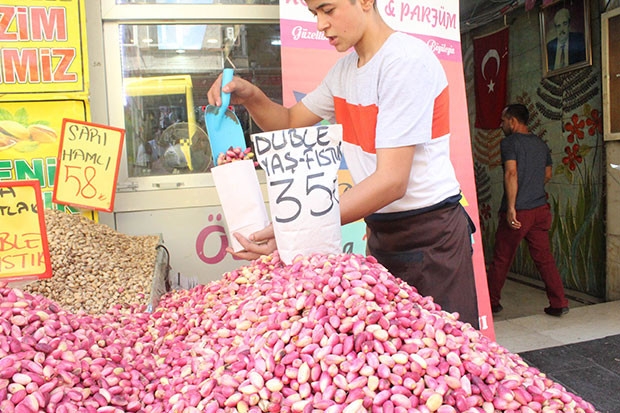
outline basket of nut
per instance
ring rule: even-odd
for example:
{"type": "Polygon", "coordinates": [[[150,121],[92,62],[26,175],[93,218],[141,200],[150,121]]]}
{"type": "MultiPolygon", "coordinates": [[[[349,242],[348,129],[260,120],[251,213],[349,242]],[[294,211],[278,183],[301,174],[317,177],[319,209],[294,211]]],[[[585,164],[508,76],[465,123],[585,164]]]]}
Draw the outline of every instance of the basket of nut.
{"type": "Polygon", "coordinates": [[[93,221],[79,214],[71,214],[56,210],[45,209],[45,217],[52,268],[52,278],[34,281],[22,287],[24,291],[42,295],[54,301],[67,310],[74,312],[82,311],[91,314],[103,314],[113,306],[144,305],[145,310],[156,307],[160,297],[170,290],[168,280],[169,258],[167,249],[163,245],[160,235],[133,236],[120,233],[105,225],[93,221]]]}

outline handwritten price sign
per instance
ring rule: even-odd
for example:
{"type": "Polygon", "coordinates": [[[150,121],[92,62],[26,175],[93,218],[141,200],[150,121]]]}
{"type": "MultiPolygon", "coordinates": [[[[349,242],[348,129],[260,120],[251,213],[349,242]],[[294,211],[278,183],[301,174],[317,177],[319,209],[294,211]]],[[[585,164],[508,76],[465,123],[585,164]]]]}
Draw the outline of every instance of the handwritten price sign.
{"type": "Polygon", "coordinates": [[[0,280],[6,281],[31,277],[42,278],[48,278],[52,276],[52,271],[45,225],[43,205],[39,180],[26,180],[24,181],[16,181],[0,182],[0,280]]]}
{"type": "Polygon", "coordinates": [[[341,232],[338,187],[338,170],[341,164],[342,154],[340,145],[342,134],[342,125],[322,125],[313,127],[283,130],[252,135],[259,164],[265,171],[267,176],[270,207],[279,253],[284,262],[290,263],[297,254],[305,255],[316,252],[325,253],[340,253],[341,232]]]}
{"type": "Polygon", "coordinates": [[[58,157],[53,200],[57,203],[111,212],[113,208],[119,167],[124,137],[124,130],[116,128],[81,121],[64,119],[63,124],[58,157]]]}

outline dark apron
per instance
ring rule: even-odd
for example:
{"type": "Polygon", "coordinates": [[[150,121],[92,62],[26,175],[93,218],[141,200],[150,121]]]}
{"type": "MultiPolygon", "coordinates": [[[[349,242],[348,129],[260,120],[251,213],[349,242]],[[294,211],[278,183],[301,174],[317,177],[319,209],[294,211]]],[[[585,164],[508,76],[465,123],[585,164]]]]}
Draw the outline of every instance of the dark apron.
{"type": "Polygon", "coordinates": [[[421,295],[430,296],[447,312],[459,312],[461,321],[467,322],[478,329],[478,307],[472,258],[471,236],[473,229],[469,218],[460,203],[448,203],[422,213],[413,214],[401,213],[397,215],[389,214],[373,214],[365,219],[369,230],[367,245],[369,253],[373,256],[393,274],[417,289],[421,295]]]}

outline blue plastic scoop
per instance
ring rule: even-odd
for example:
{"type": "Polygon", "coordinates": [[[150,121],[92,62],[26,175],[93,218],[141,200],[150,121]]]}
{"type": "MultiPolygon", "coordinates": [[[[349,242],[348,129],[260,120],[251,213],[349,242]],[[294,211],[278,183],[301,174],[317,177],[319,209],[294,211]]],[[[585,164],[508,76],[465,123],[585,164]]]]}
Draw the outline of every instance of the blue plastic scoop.
{"type": "MultiPolygon", "coordinates": [[[[230,94],[221,91],[221,106],[208,105],[205,110],[205,122],[210,141],[213,160],[216,166],[219,153],[224,153],[231,147],[235,148],[240,147],[243,151],[246,147],[244,134],[239,120],[234,112],[228,109],[230,101],[230,94]]],[[[231,81],[233,77],[234,70],[229,68],[224,68],[222,75],[222,87],[231,81]]]]}

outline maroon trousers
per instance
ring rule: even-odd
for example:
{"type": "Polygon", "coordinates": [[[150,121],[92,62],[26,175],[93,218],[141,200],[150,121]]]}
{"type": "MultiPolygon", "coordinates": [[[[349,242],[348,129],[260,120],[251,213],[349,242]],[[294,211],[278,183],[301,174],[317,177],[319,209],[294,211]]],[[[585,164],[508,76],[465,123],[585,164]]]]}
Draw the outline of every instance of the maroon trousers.
{"type": "Polygon", "coordinates": [[[502,289],[505,283],[508,272],[516,254],[519,245],[524,238],[527,242],[530,254],[545,285],[546,292],[550,305],[555,308],[568,307],[568,302],[565,297],[562,281],[550,248],[549,231],[552,219],[549,204],[529,210],[517,210],[517,218],[521,223],[521,229],[515,230],[508,225],[505,212],[500,212],[498,227],[496,232],[495,245],[493,260],[487,273],[489,293],[492,307],[500,303],[502,289]]]}

